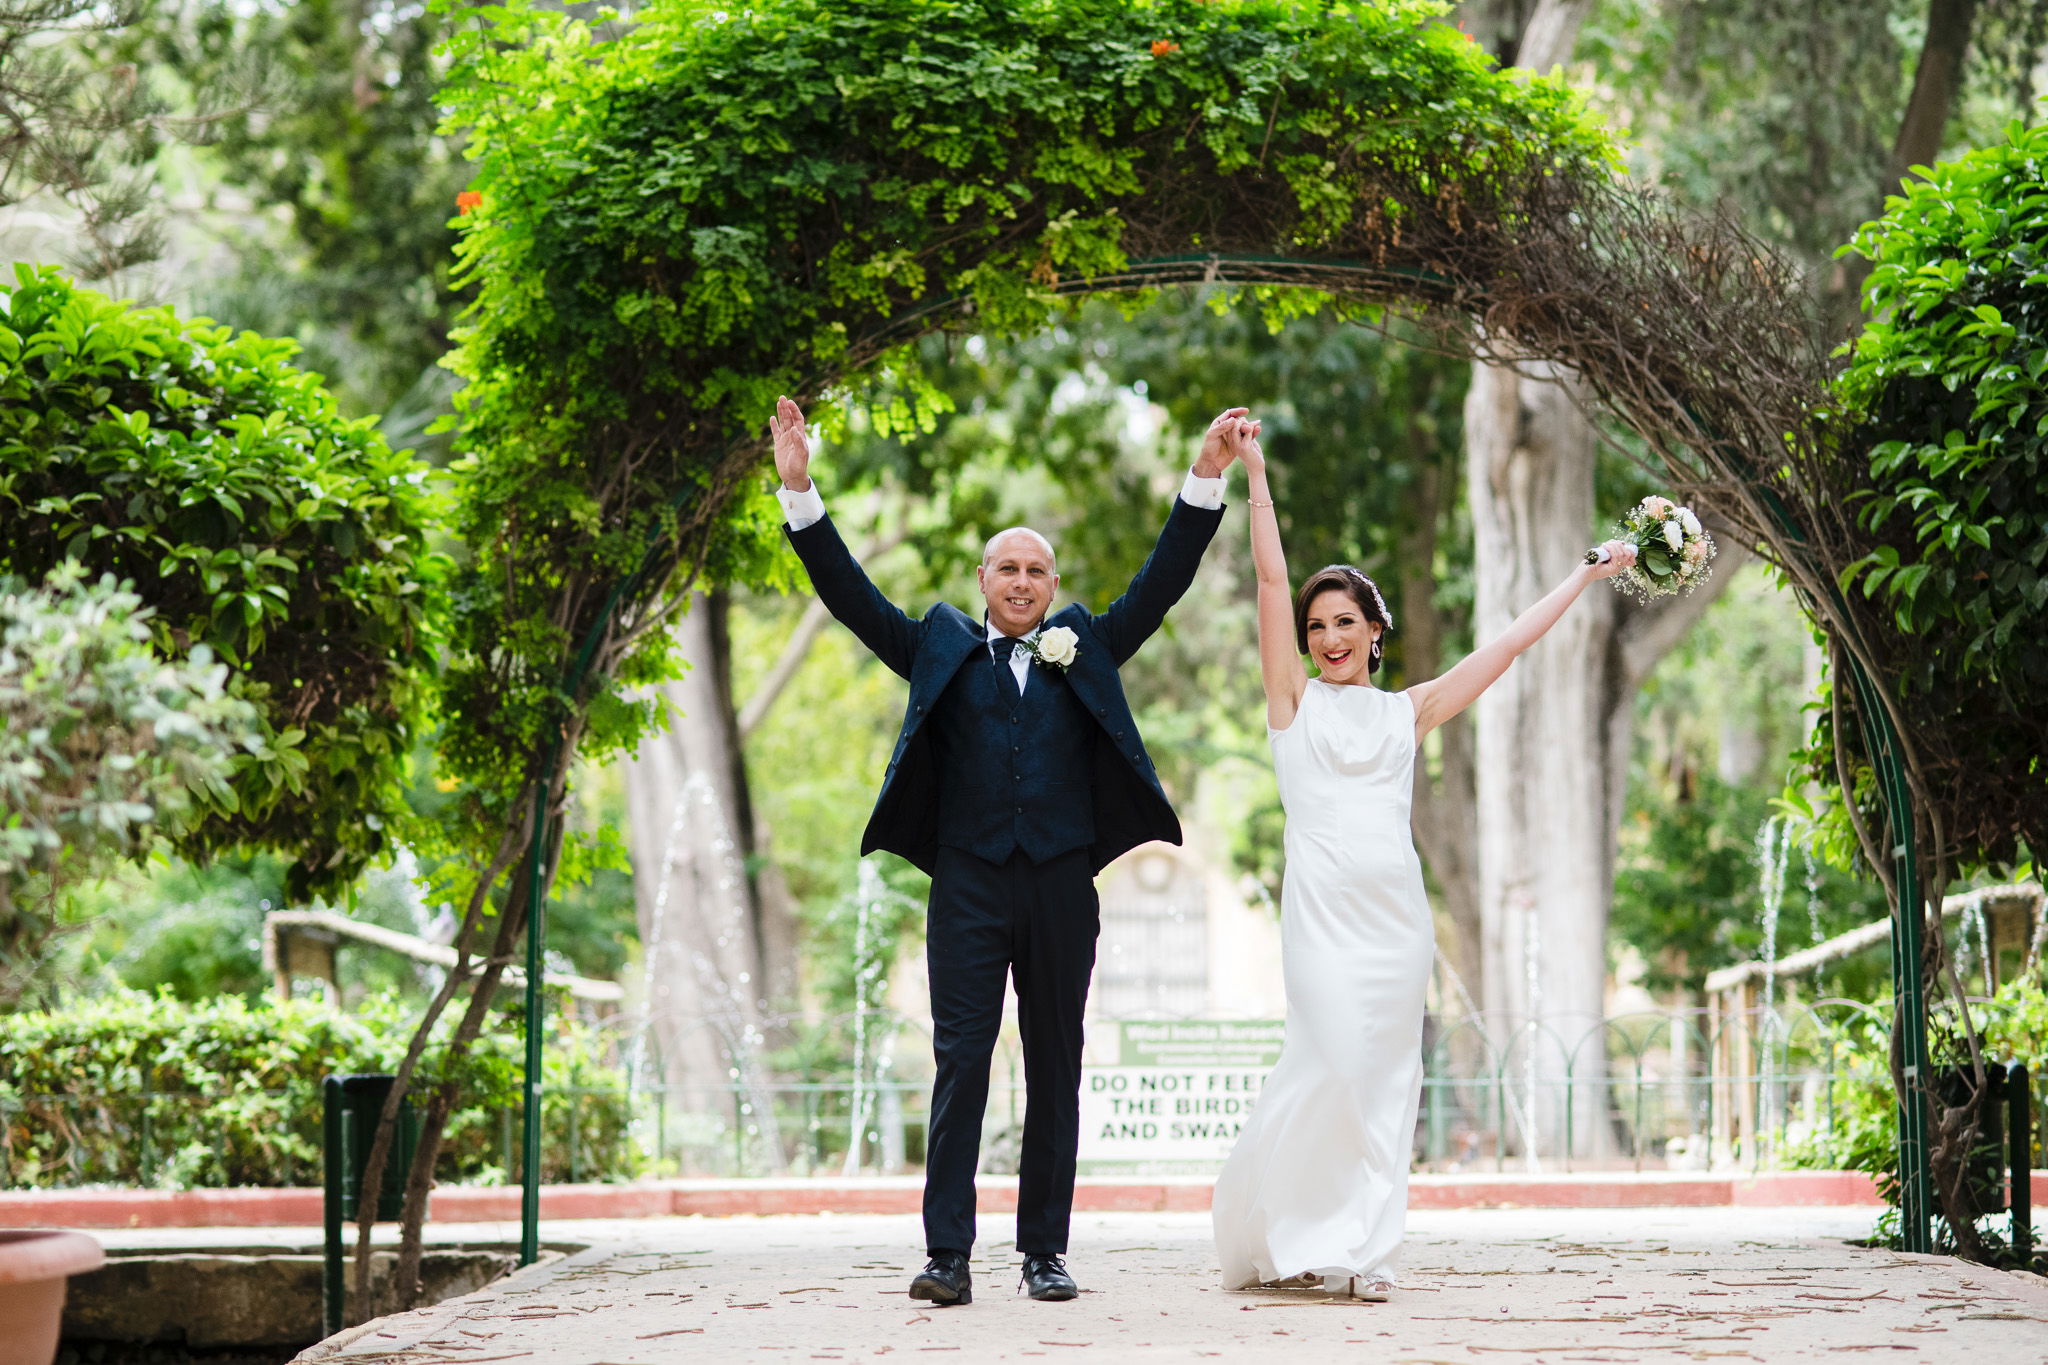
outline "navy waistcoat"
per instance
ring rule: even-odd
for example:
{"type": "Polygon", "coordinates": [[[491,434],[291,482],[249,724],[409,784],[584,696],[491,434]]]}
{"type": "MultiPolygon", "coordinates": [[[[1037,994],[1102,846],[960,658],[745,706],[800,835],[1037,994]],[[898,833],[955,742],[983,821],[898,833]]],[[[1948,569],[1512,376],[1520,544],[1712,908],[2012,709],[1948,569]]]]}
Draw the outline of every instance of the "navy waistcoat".
{"type": "Polygon", "coordinates": [[[930,721],[939,783],[937,842],[999,865],[1020,849],[1034,864],[1092,843],[1095,836],[1092,748],[1098,728],[1059,670],[1031,663],[1026,688],[1020,696],[1009,663],[996,663],[985,647],[965,661],[938,699],[930,721]]]}

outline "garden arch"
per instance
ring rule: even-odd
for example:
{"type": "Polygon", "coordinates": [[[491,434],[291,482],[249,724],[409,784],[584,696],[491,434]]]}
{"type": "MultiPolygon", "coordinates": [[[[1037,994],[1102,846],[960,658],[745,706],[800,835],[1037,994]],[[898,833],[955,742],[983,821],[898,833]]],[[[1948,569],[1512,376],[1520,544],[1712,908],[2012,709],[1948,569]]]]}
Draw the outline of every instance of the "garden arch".
{"type": "MultiPolygon", "coordinates": [[[[1276,316],[1322,307],[1419,309],[1486,355],[1566,364],[1640,437],[1676,487],[1774,556],[1832,625],[1833,567],[1801,549],[1813,500],[1801,472],[1829,449],[1816,422],[1826,368],[1799,282],[1775,256],[1726,221],[1686,221],[1620,180],[1616,150],[1562,83],[1499,70],[1427,0],[1305,6],[1282,0],[850,0],[778,0],[714,15],[685,0],[654,0],[623,33],[511,6],[460,30],[448,99],[479,163],[458,252],[476,301],[452,365],[470,382],[457,401],[469,567],[458,592],[448,749],[490,853],[471,903],[464,944],[480,936],[494,885],[511,873],[484,988],[526,931],[532,982],[569,761],[631,745],[650,719],[619,692],[665,668],[666,619],[698,576],[772,576],[782,537],[761,467],[775,395],[815,398],[861,372],[886,371],[923,402],[908,342],[935,329],[1028,333],[1077,295],[1202,281],[1242,287],[1276,316]]],[[[425,1198],[427,1149],[408,1195],[409,1242],[425,1198]]],[[[528,1161],[526,1249],[533,1254],[537,1197],[528,1161]]],[[[529,1008],[529,1071],[538,1075],[539,1015],[529,1008]]]]}

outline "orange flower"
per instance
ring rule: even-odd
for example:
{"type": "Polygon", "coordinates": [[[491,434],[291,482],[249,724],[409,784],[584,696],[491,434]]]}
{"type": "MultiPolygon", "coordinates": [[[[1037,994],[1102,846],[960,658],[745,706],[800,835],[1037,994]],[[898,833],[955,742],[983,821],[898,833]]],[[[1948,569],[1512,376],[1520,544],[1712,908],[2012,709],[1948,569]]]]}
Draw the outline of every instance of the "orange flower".
{"type": "Polygon", "coordinates": [[[466,215],[473,210],[481,206],[483,199],[481,192],[473,190],[465,190],[458,193],[456,201],[459,213],[466,215]]]}
{"type": "Polygon", "coordinates": [[[1179,50],[1179,44],[1162,39],[1153,41],[1150,47],[1151,55],[1156,58],[1162,58],[1171,53],[1179,50]]]}
{"type": "Polygon", "coordinates": [[[1464,22],[1459,22],[1456,26],[1458,30],[1468,43],[1475,43],[1479,40],[1468,30],[1464,22]]]}

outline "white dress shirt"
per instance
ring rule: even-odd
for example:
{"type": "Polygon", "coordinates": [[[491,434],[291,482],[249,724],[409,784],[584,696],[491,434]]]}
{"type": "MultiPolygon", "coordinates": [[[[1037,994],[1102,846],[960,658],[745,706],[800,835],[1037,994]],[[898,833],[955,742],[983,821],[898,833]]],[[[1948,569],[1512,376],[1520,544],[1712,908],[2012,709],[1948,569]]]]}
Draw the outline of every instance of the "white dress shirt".
{"type": "MultiPolygon", "coordinates": [[[[1026,688],[1031,658],[1021,647],[1012,650],[1008,663],[1015,678],[1019,694],[1023,694],[1026,688]]],[[[988,642],[992,647],[995,641],[1005,637],[1002,631],[985,621],[988,642]]],[[[1042,622],[1032,628],[1025,636],[1017,637],[1021,643],[1035,640],[1043,628],[1042,622]]]]}

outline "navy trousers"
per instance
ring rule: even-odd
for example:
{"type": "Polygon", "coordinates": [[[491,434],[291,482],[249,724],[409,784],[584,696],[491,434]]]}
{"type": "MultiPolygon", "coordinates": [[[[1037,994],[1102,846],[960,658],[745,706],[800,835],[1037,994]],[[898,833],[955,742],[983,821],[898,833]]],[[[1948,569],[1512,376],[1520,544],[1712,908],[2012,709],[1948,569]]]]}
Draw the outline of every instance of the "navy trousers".
{"type": "Polygon", "coordinates": [[[1088,850],[1078,849],[1035,865],[1019,852],[1001,865],[943,846],[937,852],[927,917],[927,949],[936,1069],[928,1138],[923,1212],[928,1250],[971,1251],[975,1236],[975,1176],[988,1093],[991,1056],[1001,1022],[1005,978],[1015,981],[1026,1079],[1026,1106],[1017,1212],[1017,1246],[1024,1253],[1064,1253],[1067,1249],[1076,1163],[1083,1016],[1099,931],[1099,910],[1088,850]]]}

